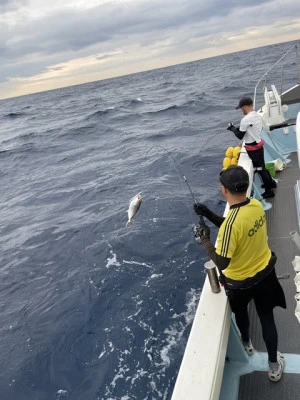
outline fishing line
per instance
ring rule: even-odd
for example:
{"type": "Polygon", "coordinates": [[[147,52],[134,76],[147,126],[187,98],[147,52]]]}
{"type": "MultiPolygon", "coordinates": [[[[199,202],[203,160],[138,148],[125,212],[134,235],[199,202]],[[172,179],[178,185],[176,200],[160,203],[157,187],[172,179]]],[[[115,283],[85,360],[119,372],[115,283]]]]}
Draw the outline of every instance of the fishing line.
{"type": "Polygon", "coordinates": [[[218,132],[216,133],[209,138],[205,143],[203,147],[202,146],[201,151],[203,151],[209,142],[215,138],[215,137],[221,133],[218,132]]]}
{"type": "Polygon", "coordinates": [[[181,182],[182,182],[181,177],[183,178],[185,183],[186,183],[193,200],[193,201],[196,205],[197,201],[196,202],[195,197],[191,188],[182,170],[177,163],[177,162],[173,155],[164,147],[160,145],[154,145],[147,151],[146,156],[147,156],[150,151],[154,148],[160,148],[166,152],[168,156],[172,159],[174,166],[176,172],[180,181],[181,182]]]}
{"type": "MultiPolygon", "coordinates": [[[[180,178],[183,178],[184,182],[185,182],[192,197],[194,204],[197,204],[194,194],[188,181],[182,170],[178,164],[174,156],[164,147],[160,145],[155,145],[148,149],[146,153],[146,157],[150,151],[155,148],[159,148],[163,150],[164,150],[169,158],[173,161],[173,165],[180,182],[183,183],[182,179],[180,178]]],[[[187,202],[186,194],[185,197],[188,209],[192,223],[194,223],[188,201],[187,202]]],[[[202,218],[201,223],[203,220],[202,218]]]]}

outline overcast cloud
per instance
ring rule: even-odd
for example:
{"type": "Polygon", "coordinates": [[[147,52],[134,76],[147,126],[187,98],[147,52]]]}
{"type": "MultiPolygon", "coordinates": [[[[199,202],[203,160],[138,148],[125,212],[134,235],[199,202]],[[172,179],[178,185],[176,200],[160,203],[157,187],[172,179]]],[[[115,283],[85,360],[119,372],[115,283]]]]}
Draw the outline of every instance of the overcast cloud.
{"type": "Polygon", "coordinates": [[[300,25],[300,0],[246,0],[242,2],[234,0],[137,0],[42,0],[0,0],[0,98],[4,98],[127,74],[255,47],[292,40],[299,39],[300,25]]]}

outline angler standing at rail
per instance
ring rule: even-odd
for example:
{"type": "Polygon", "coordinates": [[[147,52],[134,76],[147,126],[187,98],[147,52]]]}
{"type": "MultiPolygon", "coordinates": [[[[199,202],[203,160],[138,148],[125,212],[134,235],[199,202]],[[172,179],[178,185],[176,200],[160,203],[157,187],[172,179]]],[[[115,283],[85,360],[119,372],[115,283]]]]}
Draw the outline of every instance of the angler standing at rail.
{"type": "Polygon", "coordinates": [[[262,121],[261,117],[258,114],[253,108],[253,101],[250,97],[245,97],[240,99],[239,103],[236,109],[241,109],[245,117],[242,118],[239,129],[229,122],[227,129],[233,132],[238,139],[245,139],[245,148],[249,157],[252,161],[254,170],[258,172],[262,179],[263,183],[262,187],[266,189],[262,196],[264,198],[271,198],[276,195],[272,189],[277,187],[276,183],[272,178],[269,172],[265,167],[264,152],[263,146],[265,141],[261,139],[262,121]]]}
{"type": "Polygon", "coordinates": [[[220,271],[220,280],[226,291],[232,311],[235,315],[236,322],[239,329],[245,350],[250,356],[255,352],[249,334],[249,327],[248,304],[253,298],[262,328],[263,338],[267,348],[269,364],[268,378],[275,383],[281,379],[284,367],[284,356],[277,351],[278,339],[277,330],[274,319],[273,308],[277,306],[286,308],[285,296],[275,272],[276,255],[271,251],[268,245],[265,213],[261,203],[255,199],[248,199],[246,195],[249,184],[249,177],[247,171],[240,166],[231,166],[220,174],[221,189],[223,196],[230,206],[229,212],[225,218],[215,214],[203,204],[198,203],[193,206],[196,214],[207,218],[219,228],[216,249],[210,240],[210,228],[203,222],[197,226],[195,238],[197,242],[201,244],[220,271]]]}

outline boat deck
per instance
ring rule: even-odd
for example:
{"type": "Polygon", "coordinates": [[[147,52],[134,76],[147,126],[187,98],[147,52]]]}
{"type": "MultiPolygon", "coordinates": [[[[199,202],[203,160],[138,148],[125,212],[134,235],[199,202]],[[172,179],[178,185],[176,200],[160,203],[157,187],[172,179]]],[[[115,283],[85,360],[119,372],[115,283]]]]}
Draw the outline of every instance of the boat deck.
{"type": "MultiPolygon", "coordinates": [[[[289,274],[289,277],[280,279],[287,300],[287,309],[276,308],[274,312],[278,333],[278,348],[286,356],[286,372],[280,382],[275,384],[268,380],[266,371],[255,371],[241,376],[239,383],[238,400],[252,400],[256,399],[271,400],[283,399],[288,400],[300,399],[300,379],[297,368],[293,368],[293,363],[298,366],[300,362],[300,325],[295,315],[296,302],[295,298],[296,288],[294,281],[295,273],[292,264],[296,254],[300,256],[300,252],[290,238],[288,233],[294,230],[298,230],[298,220],[296,207],[294,186],[300,178],[300,171],[298,165],[297,153],[293,153],[288,157],[292,160],[283,171],[275,173],[278,180],[278,185],[275,198],[267,201],[272,203],[272,208],[266,212],[270,247],[277,255],[276,271],[278,276],[289,274]]],[[[259,352],[266,352],[266,348],[262,337],[260,324],[253,303],[250,307],[251,336],[255,349],[259,352]]]]}

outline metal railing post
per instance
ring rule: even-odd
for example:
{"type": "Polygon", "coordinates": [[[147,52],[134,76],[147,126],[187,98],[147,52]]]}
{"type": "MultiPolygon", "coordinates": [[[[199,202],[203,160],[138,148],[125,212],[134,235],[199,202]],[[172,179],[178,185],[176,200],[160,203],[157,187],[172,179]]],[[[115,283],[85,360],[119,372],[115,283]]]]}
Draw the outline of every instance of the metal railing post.
{"type": "Polygon", "coordinates": [[[274,69],[291,51],[295,49],[296,57],[296,62],[298,66],[298,83],[300,83],[300,72],[299,63],[297,62],[298,56],[298,50],[297,45],[293,45],[275,64],[260,78],[255,87],[254,92],[253,105],[255,110],[256,102],[256,97],[258,85],[260,84],[263,79],[265,79],[265,85],[267,81],[267,77],[270,71],[274,69]]]}

